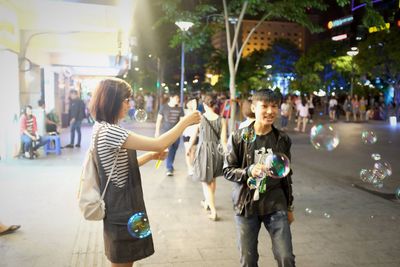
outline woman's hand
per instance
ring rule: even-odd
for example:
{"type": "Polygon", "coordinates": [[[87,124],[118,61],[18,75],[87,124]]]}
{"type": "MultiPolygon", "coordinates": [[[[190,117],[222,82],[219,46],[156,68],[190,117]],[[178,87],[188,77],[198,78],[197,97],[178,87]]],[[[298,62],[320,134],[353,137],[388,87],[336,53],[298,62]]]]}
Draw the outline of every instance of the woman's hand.
{"type": "Polygon", "coordinates": [[[152,160],[163,160],[167,157],[168,153],[168,149],[165,150],[161,152],[152,152],[152,160]]]}
{"type": "Polygon", "coordinates": [[[195,111],[187,115],[182,119],[184,122],[186,126],[199,123],[201,119],[201,113],[199,111],[195,111]]]}

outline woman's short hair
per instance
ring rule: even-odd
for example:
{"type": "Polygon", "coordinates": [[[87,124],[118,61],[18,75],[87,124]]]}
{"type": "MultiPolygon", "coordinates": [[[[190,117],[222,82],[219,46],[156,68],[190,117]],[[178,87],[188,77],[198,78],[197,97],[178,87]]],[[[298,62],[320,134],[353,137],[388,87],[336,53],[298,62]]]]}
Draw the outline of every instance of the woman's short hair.
{"type": "Polygon", "coordinates": [[[247,100],[244,100],[242,103],[242,114],[244,117],[254,119],[255,117],[255,115],[253,111],[252,113],[251,106],[251,101],[247,100]]]}
{"type": "Polygon", "coordinates": [[[117,123],[119,118],[119,114],[122,106],[123,101],[130,98],[132,94],[132,90],[130,85],[122,79],[116,78],[108,78],[101,81],[97,87],[91,100],[90,105],[90,111],[95,120],[99,122],[104,121],[113,124],[117,123]]]}

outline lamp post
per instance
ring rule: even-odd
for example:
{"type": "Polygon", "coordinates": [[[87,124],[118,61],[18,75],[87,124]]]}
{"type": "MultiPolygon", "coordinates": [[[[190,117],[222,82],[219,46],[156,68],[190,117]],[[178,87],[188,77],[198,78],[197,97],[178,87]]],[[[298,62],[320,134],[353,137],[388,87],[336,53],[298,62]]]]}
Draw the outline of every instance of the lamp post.
{"type": "Polygon", "coordinates": [[[351,50],[347,51],[347,55],[350,56],[351,56],[351,65],[352,69],[351,72],[351,81],[350,96],[353,97],[354,78],[354,68],[353,57],[357,55],[359,52],[357,47],[352,47],[351,50]]]}
{"type": "MultiPolygon", "coordinates": [[[[184,64],[184,60],[185,55],[184,48],[185,50],[184,40],[182,40],[181,51],[181,72],[180,91],[180,102],[182,109],[183,107],[184,93],[183,88],[184,90],[184,77],[185,73],[184,64]]],[[[182,32],[183,33],[184,33],[190,29],[193,25],[193,23],[192,22],[184,21],[178,21],[174,23],[179,27],[182,32]]]]}

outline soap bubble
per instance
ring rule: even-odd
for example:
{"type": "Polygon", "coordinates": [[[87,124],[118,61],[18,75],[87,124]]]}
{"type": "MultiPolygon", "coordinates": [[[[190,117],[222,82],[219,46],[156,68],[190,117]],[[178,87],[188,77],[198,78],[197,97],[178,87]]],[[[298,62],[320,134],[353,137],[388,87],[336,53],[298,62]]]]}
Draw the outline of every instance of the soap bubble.
{"type": "Polygon", "coordinates": [[[335,149],[338,145],[339,143],[339,137],[338,133],[334,130],[332,126],[328,125],[325,125],[320,124],[313,126],[311,129],[310,136],[310,140],[313,146],[318,150],[324,150],[331,151],[335,149]]]}
{"type": "Polygon", "coordinates": [[[242,131],[241,137],[243,141],[247,142],[245,143],[250,143],[254,142],[256,138],[256,133],[255,135],[254,129],[250,128],[244,128],[242,131]]]}
{"type": "Polygon", "coordinates": [[[377,153],[373,153],[372,155],[371,153],[371,158],[374,160],[380,160],[381,159],[381,155],[377,153]]]}
{"type": "Polygon", "coordinates": [[[331,216],[331,215],[325,212],[324,214],[323,214],[325,218],[329,219],[331,216]]]}
{"type": "Polygon", "coordinates": [[[247,184],[250,189],[256,189],[257,187],[257,183],[255,178],[251,177],[250,176],[247,180],[247,184]]]}
{"type": "Polygon", "coordinates": [[[381,173],[384,177],[382,179],[388,176],[391,176],[392,174],[392,169],[390,164],[386,162],[376,162],[374,165],[374,169],[381,173]]]}
{"type": "Polygon", "coordinates": [[[397,187],[395,191],[395,195],[396,199],[400,200],[400,186],[398,187],[397,187]]]}
{"type": "Polygon", "coordinates": [[[372,171],[373,170],[362,169],[360,172],[360,179],[364,182],[372,182],[374,175],[372,171]]]}
{"type": "Polygon", "coordinates": [[[221,155],[225,155],[225,150],[222,144],[218,144],[217,148],[217,152],[221,155]]]}
{"type": "Polygon", "coordinates": [[[138,212],[131,216],[129,220],[128,221],[127,228],[128,226],[128,231],[132,237],[138,238],[142,239],[147,237],[152,234],[151,233],[150,227],[147,216],[144,212],[138,212]]]}
{"type": "Polygon", "coordinates": [[[383,187],[383,183],[380,179],[376,178],[375,177],[372,181],[372,185],[376,188],[378,189],[382,189],[383,187]]]}
{"type": "Polygon", "coordinates": [[[270,154],[266,157],[264,162],[266,166],[268,175],[273,178],[282,178],[288,175],[290,171],[290,162],[287,156],[281,153],[273,153],[275,154],[270,154]]]}
{"type": "Polygon", "coordinates": [[[136,120],[136,121],[141,122],[145,122],[147,119],[147,114],[145,110],[141,109],[137,109],[135,112],[134,116],[136,120]]]}
{"type": "Polygon", "coordinates": [[[306,215],[310,215],[312,212],[313,211],[309,208],[306,208],[305,211],[306,215]]]}
{"type": "Polygon", "coordinates": [[[377,142],[377,138],[376,134],[372,131],[363,131],[361,134],[361,138],[363,143],[368,144],[375,144],[377,142]]]}

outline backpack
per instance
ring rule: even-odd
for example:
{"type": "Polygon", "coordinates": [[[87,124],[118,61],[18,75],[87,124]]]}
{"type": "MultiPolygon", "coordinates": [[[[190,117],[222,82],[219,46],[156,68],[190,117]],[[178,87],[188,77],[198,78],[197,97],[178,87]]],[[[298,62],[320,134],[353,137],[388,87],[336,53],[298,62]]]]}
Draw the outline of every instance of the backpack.
{"type": "Polygon", "coordinates": [[[100,187],[100,181],[98,169],[96,162],[96,146],[99,133],[101,128],[97,131],[94,144],[93,149],[89,148],[82,166],[82,170],[80,178],[80,183],[78,195],[78,201],[80,209],[83,215],[86,220],[91,220],[96,221],[104,219],[106,212],[104,197],[117,161],[119,153],[119,149],[116,153],[116,155],[111,171],[104,189],[102,193],[100,187]]]}

